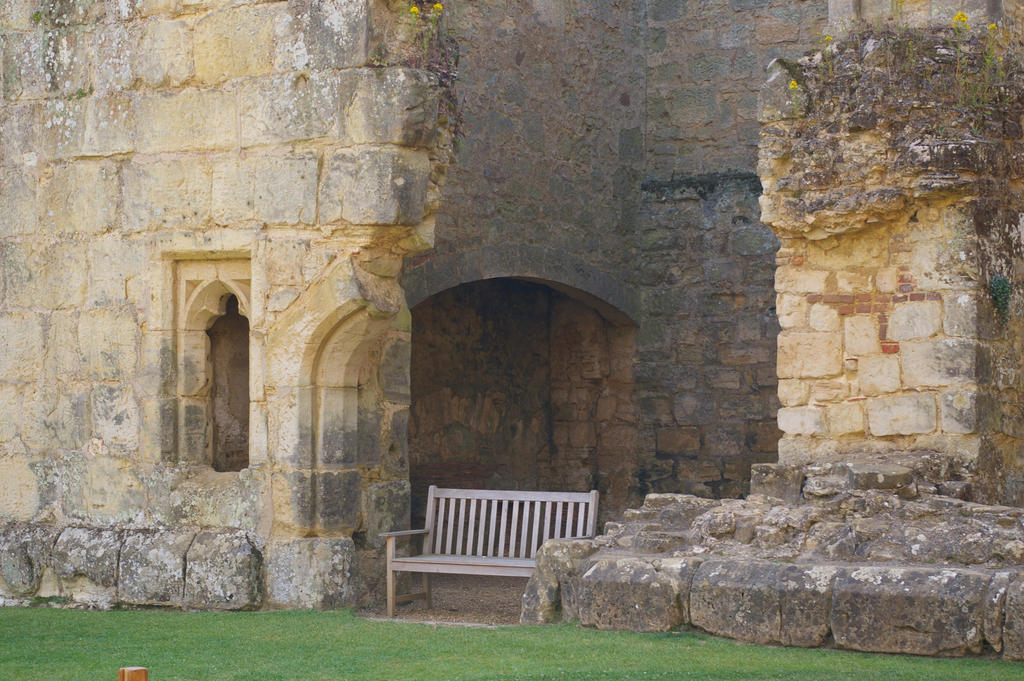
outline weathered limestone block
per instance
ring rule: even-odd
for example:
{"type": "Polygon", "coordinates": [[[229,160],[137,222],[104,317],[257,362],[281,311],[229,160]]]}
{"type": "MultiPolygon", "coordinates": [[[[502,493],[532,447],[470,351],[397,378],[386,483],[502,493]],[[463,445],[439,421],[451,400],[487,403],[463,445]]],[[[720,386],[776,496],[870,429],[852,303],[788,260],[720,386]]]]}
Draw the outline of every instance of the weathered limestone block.
{"type": "MultiPolygon", "coordinates": [[[[0,385],[0,443],[4,443],[12,440],[17,437],[20,431],[20,413],[23,403],[20,386],[10,384],[0,385]]],[[[0,515],[12,518],[11,514],[0,511],[0,515]]]]}
{"type": "Polygon", "coordinates": [[[824,643],[829,633],[829,611],[832,594],[832,585],[838,571],[838,567],[828,566],[779,565],[777,569],[776,582],[779,595],[780,613],[779,642],[784,645],[808,647],[817,647],[824,643]]]}
{"type": "Polygon", "coordinates": [[[187,570],[185,577],[183,606],[196,609],[233,610],[253,609],[259,606],[261,598],[261,584],[262,556],[243,532],[201,532],[195,538],[188,550],[186,558],[187,570]]]}
{"type": "Polygon", "coordinates": [[[838,647],[865,651],[956,656],[979,652],[982,644],[982,614],[990,577],[987,573],[972,570],[943,568],[872,567],[841,569],[834,584],[830,622],[833,635],[838,647]]]}
{"type": "Polygon", "coordinates": [[[789,504],[798,504],[801,498],[801,491],[804,479],[804,472],[802,467],[779,464],[757,463],[751,466],[750,495],[758,494],[779,499],[789,504]]]}
{"type": "Polygon", "coordinates": [[[942,303],[935,301],[923,301],[903,303],[895,305],[889,316],[888,327],[888,338],[897,341],[927,338],[937,333],[942,327],[942,303]]]}
{"type": "Polygon", "coordinates": [[[549,540],[542,545],[535,556],[536,567],[528,582],[523,595],[520,622],[524,624],[543,624],[561,620],[570,621],[579,619],[579,568],[582,561],[597,551],[597,547],[593,541],[584,539],[576,540],[549,540]]]}
{"type": "Polygon", "coordinates": [[[132,390],[116,385],[100,384],[93,389],[91,397],[91,412],[94,437],[101,439],[108,447],[114,447],[126,452],[134,451],[138,448],[139,434],[139,407],[138,402],[132,390]]]}
{"type": "Polygon", "coordinates": [[[36,380],[42,367],[43,351],[43,330],[38,316],[32,313],[8,313],[0,316],[0,345],[4,350],[0,354],[0,373],[6,380],[36,380]]]}
{"type": "Polygon", "coordinates": [[[43,308],[53,310],[80,307],[84,301],[87,279],[87,252],[75,243],[60,242],[47,246],[40,246],[37,250],[28,244],[7,243],[0,252],[0,268],[6,289],[5,296],[8,305],[29,308],[43,308]]]}
{"type": "Polygon", "coordinates": [[[137,341],[139,334],[139,327],[133,316],[128,312],[101,309],[81,314],[78,331],[78,340],[85,377],[94,380],[123,380],[131,376],[135,368],[137,359],[137,341]]]}
{"type": "Polygon", "coordinates": [[[1004,604],[1004,618],[1002,632],[1003,654],[1007,659],[1016,660],[1024,660],[1024,575],[1018,572],[1007,587],[1004,604]]]}
{"type": "Polygon", "coordinates": [[[208,220],[211,201],[211,171],[208,165],[199,159],[176,159],[172,161],[143,162],[135,161],[124,164],[121,171],[122,183],[122,201],[125,229],[131,232],[147,231],[168,227],[195,226],[208,220]]]}
{"type": "Polygon", "coordinates": [[[799,379],[783,379],[778,381],[778,397],[781,404],[787,407],[801,406],[808,402],[810,389],[809,383],[799,379]]]}
{"type": "Polygon", "coordinates": [[[196,23],[194,32],[193,53],[195,76],[198,82],[205,85],[215,85],[228,79],[243,76],[256,76],[268,73],[273,69],[274,37],[274,26],[277,15],[281,12],[280,5],[258,5],[230,8],[210,13],[196,23]]]}
{"type": "MultiPolygon", "coordinates": [[[[336,73],[316,71],[308,75],[279,75],[256,81],[240,91],[241,145],[246,147],[322,137],[335,130],[341,101],[350,97],[355,77],[341,78],[336,73]]],[[[339,136],[345,137],[343,129],[339,136]]]]}
{"type": "Polygon", "coordinates": [[[328,223],[342,219],[353,224],[393,224],[410,225],[418,223],[423,218],[430,171],[429,157],[427,153],[392,147],[376,147],[355,151],[341,151],[330,157],[320,192],[321,222],[328,223]]]}
{"type": "Polygon", "coordinates": [[[856,356],[873,354],[880,352],[879,327],[876,317],[863,315],[846,318],[844,325],[844,348],[846,355],[856,356]]]}
{"type": "Polygon", "coordinates": [[[288,608],[334,608],[354,605],[357,595],[355,580],[356,553],[354,544],[349,537],[335,539],[317,538],[275,539],[266,548],[266,593],[268,606],[288,608]]]}
{"type": "Polygon", "coordinates": [[[871,489],[897,491],[912,485],[914,481],[913,470],[903,466],[881,462],[871,462],[869,463],[845,463],[837,466],[836,471],[841,474],[845,472],[849,477],[849,488],[864,490],[871,489]]]}
{"type": "Polygon", "coordinates": [[[825,290],[825,285],[830,273],[825,270],[808,269],[803,267],[785,266],[780,266],[776,269],[775,288],[780,293],[820,293],[825,290]]]}
{"type": "Polygon", "coordinates": [[[986,595],[983,619],[983,632],[985,640],[996,652],[1001,652],[1003,648],[1003,639],[1005,615],[1006,596],[1010,586],[1016,576],[1015,572],[1001,571],[993,574],[986,595]]]}
{"type": "Polygon", "coordinates": [[[854,433],[861,433],[864,429],[864,416],[860,401],[851,401],[837,404],[826,405],[826,417],[827,431],[830,436],[839,436],[854,433]]]}
{"type": "Polygon", "coordinates": [[[78,388],[67,386],[59,390],[57,385],[42,382],[25,386],[21,418],[21,438],[28,447],[44,449],[56,446],[72,449],[81,448],[88,439],[91,422],[89,392],[87,388],[78,388]]]}
{"type": "Polygon", "coordinates": [[[272,157],[260,159],[254,163],[251,169],[253,181],[253,205],[258,218],[269,223],[301,223],[310,224],[316,222],[316,198],[318,174],[318,157],[314,154],[299,154],[281,158],[272,157]]]}
{"type": "Polygon", "coordinates": [[[650,561],[639,557],[616,556],[605,558],[595,557],[582,567],[583,573],[580,578],[579,615],[581,624],[602,629],[624,629],[636,631],[666,631],[683,623],[683,614],[680,604],[680,597],[687,590],[673,575],[659,572],[650,561]]]}
{"type": "Polygon", "coordinates": [[[871,396],[898,391],[901,385],[899,359],[894,355],[869,355],[858,358],[857,373],[858,382],[861,394],[871,396]]]}
{"type": "Polygon", "coordinates": [[[59,533],[56,527],[45,525],[8,521],[0,524],[0,594],[17,597],[27,597],[37,593],[44,574],[51,564],[51,551],[59,533]]]}
{"type": "Polygon", "coordinates": [[[124,535],[123,530],[80,527],[68,527],[61,532],[54,545],[52,562],[56,574],[66,581],[76,577],[84,577],[97,586],[108,587],[116,587],[118,572],[118,561],[124,535]]]}
{"type": "Polygon", "coordinates": [[[155,153],[171,151],[196,151],[234,148],[237,144],[237,107],[235,93],[216,90],[203,90],[188,89],[171,93],[158,92],[140,94],[134,99],[137,124],[137,151],[144,153],[155,153]]]}
{"type": "Polygon", "coordinates": [[[118,569],[118,560],[122,544],[123,534],[122,530],[69,527],[64,530],[57,539],[53,552],[52,563],[55,573],[61,579],[61,592],[76,602],[96,607],[109,607],[116,601],[118,569]]]}
{"type": "Polygon", "coordinates": [[[690,589],[690,613],[692,624],[714,634],[761,644],[778,643],[780,639],[780,597],[776,584],[780,566],[762,561],[708,560],[698,568],[690,589]]]}
{"type": "Polygon", "coordinates": [[[777,296],[776,306],[777,318],[782,329],[797,328],[805,326],[808,316],[808,305],[805,295],[801,295],[786,293],[779,293],[777,296]]]}
{"type": "Polygon", "coordinates": [[[252,531],[258,524],[266,500],[264,472],[247,468],[233,475],[225,475],[205,466],[191,471],[185,479],[173,479],[167,492],[161,496],[161,503],[157,506],[172,524],[187,524],[208,527],[232,527],[252,531]]]}
{"type": "Polygon", "coordinates": [[[0,237],[32,234],[38,230],[38,208],[37,193],[38,183],[35,172],[31,169],[13,166],[0,168],[0,237]]]}
{"type": "Polygon", "coordinates": [[[89,88],[89,74],[91,59],[88,35],[84,29],[63,27],[51,30],[40,30],[39,25],[33,25],[31,30],[24,32],[9,32],[5,33],[3,88],[7,99],[25,98],[40,99],[51,96],[56,92],[64,97],[89,88]]]}
{"type": "Polygon", "coordinates": [[[131,98],[124,94],[114,94],[102,95],[98,93],[93,96],[46,101],[43,107],[41,146],[42,155],[47,158],[66,158],[76,156],[107,156],[135,151],[136,111],[131,98]]]}
{"type": "Polygon", "coordinates": [[[978,345],[976,340],[955,338],[941,340],[901,343],[903,381],[906,386],[942,386],[958,384],[975,380],[977,376],[977,359],[978,345]]]}
{"type": "Polygon", "coordinates": [[[778,349],[777,372],[779,378],[804,378],[827,377],[838,375],[842,371],[843,359],[841,348],[841,337],[838,333],[828,332],[790,333],[784,332],[778,336],[778,349]]]}
{"type": "Polygon", "coordinates": [[[785,407],[778,410],[778,426],[784,433],[792,435],[813,435],[825,433],[825,411],[818,407],[785,407]]]}
{"type": "Polygon", "coordinates": [[[437,127],[438,105],[438,89],[436,77],[427,71],[403,68],[359,70],[353,96],[346,110],[346,132],[353,142],[359,144],[392,144],[411,147],[428,147],[433,144],[437,127]]]}
{"type": "Polygon", "coordinates": [[[362,525],[362,507],[361,492],[362,478],[358,470],[349,471],[323,471],[315,473],[317,525],[321,530],[331,533],[336,532],[350,534],[362,525]]]}
{"type": "Polygon", "coordinates": [[[837,310],[832,306],[818,303],[810,306],[808,317],[808,325],[813,329],[817,331],[838,331],[842,323],[837,310]]]}
{"type": "Polygon", "coordinates": [[[907,394],[888,397],[877,397],[866,400],[866,408],[869,430],[873,436],[924,433],[932,432],[938,423],[934,397],[929,394],[907,394]]]}
{"type": "Polygon", "coordinates": [[[192,72],[191,37],[188,22],[181,20],[157,20],[144,22],[137,46],[132,55],[131,69],[146,86],[154,88],[165,87],[175,87],[185,84],[192,72]]]}
{"type": "Polygon", "coordinates": [[[212,218],[219,224],[229,224],[241,221],[257,219],[273,223],[312,223],[316,221],[317,159],[315,155],[306,153],[279,157],[262,157],[244,160],[234,156],[219,157],[213,164],[212,179],[212,218]]]}
{"type": "Polygon", "coordinates": [[[396,481],[376,483],[369,486],[364,495],[364,526],[368,543],[377,548],[383,547],[385,542],[380,533],[408,528],[410,520],[411,488],[409,481],[399,480],[396,481]]]}
{"type": "Polygon", "coordinates": [[[962,390],[943,393],[940,400],[942,430],[949,433],[966,434],[975,432],[979,424],[985,420],[979,417],[978,409],[986,400],[979,400],[978,392],[971,390],[962,390]]]}
{"type": "Polygon", "coordinates": [[[126,533],[120,557],[118,589],[118,599],[124,602],[139,605],[167,605],[180,606],[183,602],[185,563],[187,550],[196,536],[195,530],[133,530],[126,533]]]}
{"type": "Polygon", "coordinates": [[[288,14],[279,18],[275,25],[275,38],[276,48],[274,56],[275,68],[280,71],[311,69],[332,69],[362,66],[366,64],[369,54],[370,16],[368,0],[292,0],[288,5],[288,14]]]}
{"type": "Polygon", "coordinates": [[[123,90],[131,88],[135,79],[132,70],[132,60],[138,40],[139,26],[117,22],[100,24],[95,30],[92,37],[95,63],[92,83],[96,91],[107,92],[114,90],[123,90]]]}

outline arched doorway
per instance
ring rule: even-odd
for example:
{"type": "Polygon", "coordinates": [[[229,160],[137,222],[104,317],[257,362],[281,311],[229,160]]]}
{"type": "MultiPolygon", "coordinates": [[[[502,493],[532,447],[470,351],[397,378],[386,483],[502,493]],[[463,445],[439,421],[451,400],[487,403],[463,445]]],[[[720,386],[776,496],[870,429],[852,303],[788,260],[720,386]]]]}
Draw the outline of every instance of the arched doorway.
{"type": "Polygon", "coordinates": [[[429,484],[454,487],[585,491],[596,488],[602,492],[602,517],[625,508],[635,481],[637,415],[634,407],[632,370],[635,327],[626,316],[581,291],[552,282],[504,277],[461,284],[432,295],[412,307],[411,393],[409,455],[413,524],[420,521],[429,484]]]}

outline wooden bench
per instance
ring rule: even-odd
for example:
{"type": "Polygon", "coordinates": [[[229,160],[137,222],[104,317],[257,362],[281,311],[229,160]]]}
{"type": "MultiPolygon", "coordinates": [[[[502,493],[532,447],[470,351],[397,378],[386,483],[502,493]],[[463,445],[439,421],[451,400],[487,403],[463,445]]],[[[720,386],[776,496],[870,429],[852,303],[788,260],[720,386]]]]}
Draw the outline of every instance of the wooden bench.
{"type": "Polygon", "coordinates": [[[536,551],[547,539],[592,537],[596,535],[598,492],[574,493],[454,489],[429,486],[424,529],[382,533],[386,539],[387,581],[387,615],[393,618],[395,604],[423,598],[431,608],[430,575],[438,573],[529,577],[534,569],[536,551]],[[395,571],[423,573],[423,592],[395,596],[395,571]],[[404,557],[396,555],[396,539],[424,535],[421,555],[404,557]]]}

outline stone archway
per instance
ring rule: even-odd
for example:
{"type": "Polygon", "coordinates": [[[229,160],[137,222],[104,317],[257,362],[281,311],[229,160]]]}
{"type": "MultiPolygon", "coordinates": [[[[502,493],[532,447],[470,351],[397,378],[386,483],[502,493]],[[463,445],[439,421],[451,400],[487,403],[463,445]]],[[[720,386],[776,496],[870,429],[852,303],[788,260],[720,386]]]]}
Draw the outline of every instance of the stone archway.
{"type": "Polygon", "coordinates": [[[637,412],[633,403],[632,363],[635,328],[624,313],[588,293],[560,283],[508,277],[497,277],[461,284],[422,299],[413,308],[409,457],[414,522],[421,514],[427,486],[584,491],[596,488],[602,492],[602,516],[624,510],[637,474],[636,453],[627,434],[637,427],[637,412]]]}
{"type": "Polygon", "coordinates": [[[374,553],[379,532],[406,526],[408,519],[408,478],[405,447],[408,400],[408,331],[403,326],[403,298],[395,280],[369,274],[348,258],[333,264],[267,333],[266,389],[268,446],[272,471],[270,540],[267,551],[267,592],[270,605],[289,607],[330,607],[354,605],[380,568],[374,553]]]}

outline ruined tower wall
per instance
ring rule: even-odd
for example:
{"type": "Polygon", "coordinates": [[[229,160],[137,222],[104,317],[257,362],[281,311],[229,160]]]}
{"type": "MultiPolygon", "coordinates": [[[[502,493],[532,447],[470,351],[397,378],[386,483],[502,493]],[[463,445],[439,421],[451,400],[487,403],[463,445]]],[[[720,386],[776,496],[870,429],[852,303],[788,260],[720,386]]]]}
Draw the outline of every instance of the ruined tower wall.
{"type": "Polygon", "coordinates": [[[865,459],[900,464],[915,470],[922,483],[991,503],[1021,504],[1019,292],[1015,283],[1020,271],[1020,73],[999,27],[969,27],[963,19],[927,32],[892,30],[857,35],[798,65],[776,64],[763,93],[764,130],[759,165],[764,186],[763,217],[782,239],[776,282],[780,323],[778,370],[780,379],[780,463],[828,470],[828,463],[865,459]]]}
{"type": "Polygon", "coordinates": [[[408,521],[404,420],[408,399],[408,330],[395,277],[403,255],[429,245],[429,223],[445,164],[437,149],[438,82],[432,74],[396,65],[371,69],[371,4],[362,1],[241,3],[203,1],[119,3],[81,2],[4,2],[0,13],[3,77],[0,218],[0,507],[4,554],[15,557],[0,576],[0,596],[18,598],[43,590],[107,602],[254,608],[265,597],[278,605],[307,606],[355,599],[352,571],[361,538],[408,521]],[[248,465],[239,472],[216,472],[211,466],[211,371],[207,330],[223,312],[231,295],[250,324],[248,384],[239,388],[250,396],[248,465]],[[123,556],[120,581],[84,562],[88,545],[123,556]],[[242,572],[237,601],[220,601],[202,585],[228,579],[235,568],[242,572]],[[38,554],[57,544],[71,553],[61,566],[38,554]],[[244,556],[238,566],[217,564],[221,554],[244,556]],[[172,563],[161,568],[145,563],[159,553],[172,563]]]}

